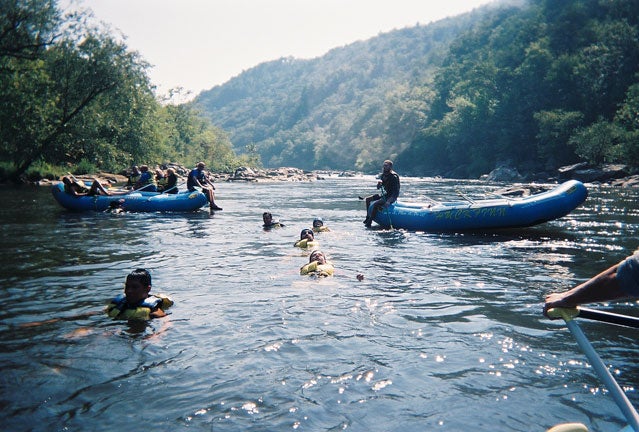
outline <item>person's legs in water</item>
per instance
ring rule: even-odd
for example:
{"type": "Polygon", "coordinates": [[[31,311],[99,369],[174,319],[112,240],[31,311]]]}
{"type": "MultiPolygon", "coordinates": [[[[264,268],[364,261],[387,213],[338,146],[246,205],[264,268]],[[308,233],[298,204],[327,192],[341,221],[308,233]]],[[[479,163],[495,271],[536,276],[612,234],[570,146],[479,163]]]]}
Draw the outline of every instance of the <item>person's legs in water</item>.
{"type": "Polygon", "coordinates": [[[370,228],[373,221],[378,211],[383,208],[383,207],[385,203],[385,199],[381,198],[372,203],[372,207],[371,214],[367,217],[367,221],[365,221],[365,223],[366,227],[370,228]]]}
{"type": "Polygon", "coordinates": [[[215,211],[221,211],[224,210],[220,207],[216,205],[215,201],[214,192],[212,188],[206,188],[206,194],[207,194],[210,205],[210,210],[215,211]]]}
{"type": "Polygon", "coordinates": [[[367,215],[366,219],[362,222],[368,227],[370,227],[374,216],[376,214],[374,209],[372,215],[369,215],[368,212],[370,205],[371,202],[380,200],[381,196],[379,194],[376,194],[366,197],[365,202],[366,207],[367,215]]]}

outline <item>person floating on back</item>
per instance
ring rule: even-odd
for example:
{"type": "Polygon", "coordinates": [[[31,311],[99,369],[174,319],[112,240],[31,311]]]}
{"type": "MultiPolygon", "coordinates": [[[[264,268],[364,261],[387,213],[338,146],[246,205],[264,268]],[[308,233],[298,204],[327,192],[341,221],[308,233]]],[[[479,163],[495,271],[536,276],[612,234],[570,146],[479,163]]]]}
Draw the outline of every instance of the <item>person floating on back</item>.
{"type": "Polygon", "coordinates": [[[383,171],[380,180],[377,185],[377,189],[381,189],[382,194],[376,194],[366,197],[365,201],[367,213],[367,217],[364,221],[365,227],[370,227],[377,213],[380,209],[387,208],[397,200],[400,190],[400,179],[396,172],[392,170],[393,166],[393,162],[389,160],[385,160],[383,164],[383,171]],[[369,210],[371,203],[373,203],[373,207],[369,214],[369,210]]]}
{"type": "Polygon", "coordinates": [[[309,258],[309,263],[305,265],[300,268],[300,275],[315,275],[321,277],[333,276],[334,270],[333,264],[326,260],[324,253],[318,250],[314,250],[311,254],[309,258]]]}
{"type": "Polygon", "coordinates": [[[326,226],[325,226],[322,220],[322,219],[317,218],[313,220],[313,228],[312,228],[315,233],[325,232],[329,232],[331,230],[326,226]]]}
{"type": "Polygon", "coordinates": [[[302,229],[300,236],[300,240],[296,241],[294,245],[296,247],[305,248],[303,249],[319,247],[319,243],[314,238],[314,232],[310,229],[302,229]]]}
{"type": "Polygon", "coordinates": [[[127,276],[126,280],[124,293],[117,296],[107,305],[106,310],[107,314],[112,318],[116,319],[139,320],[147,320],[166,316],[165,310],[175,303],[168,297],[160,294],[153,296],[149,294],[152,287],[151,274],[145,269],[138,268],[127,276]]]}
{"type": "Polygon", "coordinates": [[[187,189],[190,191],[195,191],[197,187],[201,188],[202,193],[206,195],[210,204],[210,211],[220,211],[224,209],[216,205],[214,191],[215,187],[205,172],[204,173],[205,166],[205,162],[199,162],[196,167],[189,174],[187,181],[187,189]]]}
{"type": "Polygon", "coordinates": [[[286,226],[278,221],[273,221],[271,212],[264,212],[263,215],[263,228],[266,230],[273,228],[285,227],[283,226],[286,226]]]}

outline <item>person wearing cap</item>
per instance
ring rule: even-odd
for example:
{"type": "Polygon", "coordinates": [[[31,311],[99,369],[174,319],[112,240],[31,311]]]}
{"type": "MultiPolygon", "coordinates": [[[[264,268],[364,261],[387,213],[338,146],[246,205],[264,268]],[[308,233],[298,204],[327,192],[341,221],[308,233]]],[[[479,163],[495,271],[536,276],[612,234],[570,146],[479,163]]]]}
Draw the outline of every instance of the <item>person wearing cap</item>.
{"type": "Polygon", "coordinates": [[[266,230],[273,228],[285,227],[283,226],[286,226],[278,221],[273,221],[271,212],[264,212],[263,215],[263,228],[266,230]]]}
{"type": "Polygon", "coordinates": [[[305,249],[318,247],[319,243],[314,238],[314,232],[310,229],[306,228],[301,231],[300,238],[293,246],[303,248],[305,249]]]}
{"type": "Polygon", "coordinates": [[[393,162],[390,160],[385,160],[383,163],[383,171],[377,185],[377,189],[381,189],[381,194],[376,194],[366,197],[365,201],[367,213],[367,217],[364,221],[365,227],[370,227],[378,211],[383,208],[386,208],[397,200],[400,190],[400,180],[398,174],[392,170],[393,166],[393,162]],[[368,213],[371,203],[374,204],[370,214],[368,213]]]}
{"type": "Polygon", "coordinates": [[[203,193],[206,195],[210,204],[210,210],[213,211],[215,210],[220,211],[224,209],[216,205],[214,193],[215,187],[205,172],[204,173],[205,166],[205,162],[199,162],[196,167],[189,174],[187,181],[187,189],[190,191],[195,191],[196,186],[201,188],[203,193]]]}
{"type": "Polygon", "coordinates": [[[313,228],[312,228],[315,233],[325,232],[329,232],[331,230],[326,226],[324,226],[322,219],[317,218],[313,220],[313,228]]]}
{"type": "Polygon", "coordinates": [[[309,258],[309,263],[305,265],[300,268],[300,275],[315,275],[321,277],[333,276],[334,271],[334,267],[332,263],[326,260],[324,253],[318,250],[314,250],[311,254],[309,258]]]}

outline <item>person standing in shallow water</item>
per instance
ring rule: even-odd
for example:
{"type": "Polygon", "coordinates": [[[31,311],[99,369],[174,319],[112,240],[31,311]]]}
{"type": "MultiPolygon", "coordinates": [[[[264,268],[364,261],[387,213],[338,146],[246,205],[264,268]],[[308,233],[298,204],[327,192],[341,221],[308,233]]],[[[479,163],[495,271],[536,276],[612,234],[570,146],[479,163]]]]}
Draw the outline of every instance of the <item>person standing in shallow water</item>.
{"type": "Polygon", "coordinates": [[[370,227],[379,209],[386,208],[397,200],[400,190],[400,180],[398,174],[392,170],[393,166],[393,162],[389,160],[385,160],[383,164],[383,172],[377,185],[377,189],[381,189],[381,194],[376,194],[366,197],[365,202],[367,212],[367,216],[364,221],[365,227],[370,227]],[[368,213],[371,203],[374,203],[371,213],[368,213]]]}
{"type": "Polygon", "coordinates": [[[214,191],[215,187],[204,171],[205,167],[205,162],[199,162],[196,167],[189,174],[187,181],[187,189],[190,191],[195,191],[196,186],[201,188],[203,193],[207,196],[210,206],[210,211],[220,211],[224,209],[216,205],[214,191]]]}

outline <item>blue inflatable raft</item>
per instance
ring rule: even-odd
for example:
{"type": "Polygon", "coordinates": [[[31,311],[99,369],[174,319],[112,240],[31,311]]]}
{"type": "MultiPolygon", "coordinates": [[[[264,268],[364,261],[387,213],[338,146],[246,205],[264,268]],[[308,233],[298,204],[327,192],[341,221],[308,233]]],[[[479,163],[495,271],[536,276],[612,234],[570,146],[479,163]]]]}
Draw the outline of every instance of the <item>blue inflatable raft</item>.
{"type": "Polygon", "coordinates": [[[187,191],[174,194],[164,194],[156,192],[134,192],[121,195],[72,196],[64,191],[64,186],[61,182],[52,186],[52,193],[57,202],[65,208],[74,211],[104,211],[111,208],[113,201],[125,211],[132,212],[191,212],[199,209],[208,203],[207,196],[198,191],[191,192],[187,191]]]}
{"type": "Polygon", "coordinates": [[[399,228],[418,231],[460,231],[528,227],[563,217],[585,201],[587,194],[587,188],[579,181],[571,180],[551,190],[523,198],[502,198],[473,201],[418,203],[407,203],[397,202],[376,214],[374,221],[385,228],[399,228]]]}

